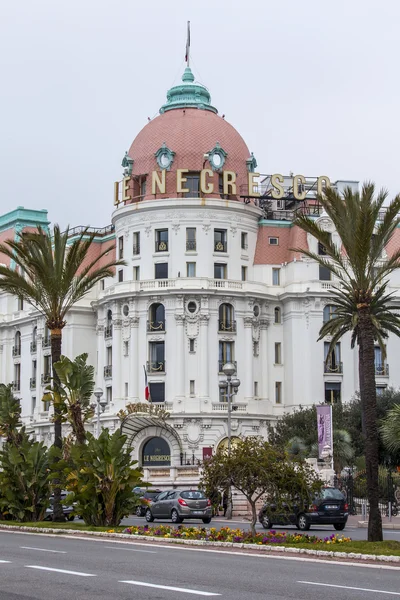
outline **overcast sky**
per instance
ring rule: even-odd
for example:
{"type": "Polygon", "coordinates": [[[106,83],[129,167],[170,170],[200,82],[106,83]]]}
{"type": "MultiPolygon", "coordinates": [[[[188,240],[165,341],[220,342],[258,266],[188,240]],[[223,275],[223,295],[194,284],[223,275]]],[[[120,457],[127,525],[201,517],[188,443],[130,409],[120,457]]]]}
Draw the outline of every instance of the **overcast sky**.
{"type": "Polygon", "coordinates": [[[299,173],[308,176],[328,175],[331,179],[372,180],[393,194],[400,192],[399,161],[400,118],[399,43],[400,0],[337,0],[329,2],[318,0],[204,0],[200,2],[173,0],[0,0],[0,215],[17,207],[48,209],[51,222],[101,227],[110,223],[113,206],[113,182],[122,176],[121,159],[138,132],[164,103],[167,89],[178,82],[183,71],[187,20],[191,21],[191,53],[194,75],[211,91],[212,103],[240,133],[257,159],[261,173],[299,173]]]}

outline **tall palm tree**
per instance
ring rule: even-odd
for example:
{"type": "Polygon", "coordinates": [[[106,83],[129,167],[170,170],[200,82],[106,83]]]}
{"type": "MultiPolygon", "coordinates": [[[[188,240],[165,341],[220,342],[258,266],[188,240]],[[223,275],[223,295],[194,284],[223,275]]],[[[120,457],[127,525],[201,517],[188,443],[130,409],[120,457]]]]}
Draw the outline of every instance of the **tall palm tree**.
{"type": "MultiPolygon", "coordinates": [[[[69,227],[62,233],[59,226],[54,225],[53,235],[39,226],[35,232],[23,232],[19,239],[6,241],[0,245],[0,253],[10,258],[10,266],[0,266],[0,290],[22,298],[33,306],[44,316],[50,333],[53,374],[54,381],[59,383],[58,375],[53,366],[61,359],[62,331],[66,324],[65,317],[73,305],[83,298],[94,285],[104,278],[112,276],[114,267],[126,263],[110,259],[103,266],[102,261],[110,249],[105,249],[92,259],[90,251],[94,241],[95,233],[90,233],[86,227],[74,240],[70,235],[69,227]]],[[[62,433],[60,407],[54,406],[54,447],[62,449],[62,433]]],[[[56,486],[54,493],[54,520],[63,520],[63,513],[60,500],[62,491],[56,486]]]]}
{"type": "Polygon", "coordinates": [[[378,342],[385,358],[385,340],[390,332],[400,336],[400,318],[393,305],[391,294],[387,292],[388,276],[400,266],[400,248],[387,258],[383,258],[383,254],[395,230],[400,223],[400,195],[396,196],[388,206],[383,207],[388,193],[382,189],[376,196],[374,183],[364,183],[360,194],[347,187],[342,195],[330,187],[317,199],[332,221],[341,241],[341,247],[336,245],[329,232],[323,230],[313,218],[299,214],[293,223],[316,238],[324,250],[321,254],[312,252],[304,248],[295,249],[330,270],[337,282],[336,289],[331,291],[330,303],[335,306],[336,310],[331,320],[325,323],[320,330],[319,340],[331,335],[329,355],[340,338],[347,332],[351,332],[351,346],[359,345],[359,376],[364,426],[368,497],[370,508],[368,531],[368,541],[382,541],[382,520],[378,505],[379,496],[378,479],[378,433],[377,420],[374,345],[378,342]]]}
{"type": "Polygon", "coordinates": [[[393,408],[389,410],[386,417],[382,420],[380,430],[383,442],[389,451],[395,452],[400,450],[400,404],[395,404],[393,408]]]}

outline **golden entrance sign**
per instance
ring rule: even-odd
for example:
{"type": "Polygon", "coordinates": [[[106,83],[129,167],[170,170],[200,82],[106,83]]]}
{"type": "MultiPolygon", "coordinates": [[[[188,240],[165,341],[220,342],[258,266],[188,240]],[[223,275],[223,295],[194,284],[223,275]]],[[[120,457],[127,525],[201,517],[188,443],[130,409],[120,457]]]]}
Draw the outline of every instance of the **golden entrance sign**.
{"type": "MultiPolygon", "coordinates": [[[[214,176],[218,175],[217,186],[218,192],[226,196],[237,196],[236,172],[224,170],[217,174],[210,169],[204,169],[199,172],[199,188],[202,195],[214,194],[215,189],[214,176]],[[220,187],[220,176],[222,176],[222,191],[220,187]]],[[[268,190],[270,196],[277,200],[283,198],[285,194],[285,189],[291,188],[295,199],[304,200],[307,194],[306,183],[306,177],[302,175],[295,175],[288,178],[280,174],[274,174],[269,177],[272,190],[268,190]]],[[[142,198],[145,193],[134,195],[134,185],[139,183],[130,176],[114,183],[114,203],[117,207],[121,203],[125,203],[142,198]]],[[[166,194],[166,184],[167,170],[151,172],[151,195],[166,194]]],[[[190,193],[190,188],[186,187],[187,181],[187,174],[192,173],[189,169],[176,169],[176,194],[190,193]]],[[[260,197],[258,178],[262,174],[254,172],[248,172],[247,192],[246,197],[260,197]]],[[[316,179],[316,193],[321,194],[325,187],[330,187],[330,179],[326,176],[321,176],[316,179]]],[[[146,180],[142,176],[141,183],[146,180]]]]}

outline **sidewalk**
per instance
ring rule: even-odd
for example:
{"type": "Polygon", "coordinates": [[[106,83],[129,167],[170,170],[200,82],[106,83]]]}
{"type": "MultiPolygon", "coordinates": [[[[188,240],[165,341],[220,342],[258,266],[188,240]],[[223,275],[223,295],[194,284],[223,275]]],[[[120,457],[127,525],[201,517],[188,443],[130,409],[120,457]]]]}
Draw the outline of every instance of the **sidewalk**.
{"type": "MultiPolygon", "coordinates": [[[[362,515],[350,515],[347,522],[348,526],[360,528],[368,528],[368,520],[363,520],[362,515]]],[[[400,516],[392,517],[391,522],[388,517],[382,517],[383,529],[388,530],[400,530],[400,516]]]]}

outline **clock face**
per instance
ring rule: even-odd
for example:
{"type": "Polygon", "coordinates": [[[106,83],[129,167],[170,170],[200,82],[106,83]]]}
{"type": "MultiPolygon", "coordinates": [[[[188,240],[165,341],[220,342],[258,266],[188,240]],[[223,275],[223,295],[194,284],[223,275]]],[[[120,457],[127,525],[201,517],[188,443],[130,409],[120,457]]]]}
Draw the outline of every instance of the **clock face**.
{"type": "Polygon", "coordinates": [[[160,162],[161,166],[166,167],[168,167],[170,163],[170,159],[167,153],[162,153],[160,156],[160,162]]]}

